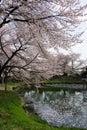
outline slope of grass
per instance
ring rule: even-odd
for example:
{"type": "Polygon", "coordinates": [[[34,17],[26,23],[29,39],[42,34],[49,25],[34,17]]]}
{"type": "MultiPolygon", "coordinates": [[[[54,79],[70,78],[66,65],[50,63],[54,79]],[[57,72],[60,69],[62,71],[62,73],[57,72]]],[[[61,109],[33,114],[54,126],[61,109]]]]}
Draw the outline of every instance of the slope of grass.
{"type": "MultiPolygon", "coordinates": [[[[16,87],[23,84],[22,82],[7,82],[7,88],[8,90],[12,90],[13,87],[16,87]]],[[[5,88],[5,84],[4,83],[0,83],[0,90],[4,90],[5,88]]]]}
{"type": "Polygon", "coordinates": [[[44,121],[43,121],[36,115],[32,113],[30,113],[27,115],[21,106],[21,102],[19,96],[13,92],[11,91],[6,91],[8,92],[2,91],[0,91],[0,130],[84,130],[82,129],[76,128],[72,128],[62,127],[58,128],[50,126],[44,121]]]}

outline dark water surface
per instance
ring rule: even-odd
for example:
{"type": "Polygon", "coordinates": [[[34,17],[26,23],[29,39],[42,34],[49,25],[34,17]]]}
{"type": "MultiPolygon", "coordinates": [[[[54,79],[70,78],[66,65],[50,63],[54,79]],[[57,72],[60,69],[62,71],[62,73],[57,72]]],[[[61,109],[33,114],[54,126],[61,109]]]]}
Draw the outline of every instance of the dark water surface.
{"type": "Polygon", "coordinates": [[[87,91],[79,92],[70,93],[67,91],[64,92],[63,90],[54,92],[50,91],[44,91],[46,92],[39,93],[39,91],[32,91],[28,93],[28,92],[25,93],[25,97],[26,97],[28,101],[32,101],[34,105],[34,109],[37,114],[43,119],[45,120],[50,124],[54,126],[60,126],[62,125],[71,126],[83,128],[87,128],[87,91]]]}

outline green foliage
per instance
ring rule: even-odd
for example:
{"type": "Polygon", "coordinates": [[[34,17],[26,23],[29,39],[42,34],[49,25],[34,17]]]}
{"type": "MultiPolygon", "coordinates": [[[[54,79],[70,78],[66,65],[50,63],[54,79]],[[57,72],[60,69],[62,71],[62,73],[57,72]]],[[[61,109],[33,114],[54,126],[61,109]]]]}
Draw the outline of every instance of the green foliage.
{"type": "Polygon", "coordinates": [[[73,82],[80,83],[81,81],[80,77],[76,77],[68,76],[62,76],[55,78],[51,78],[47,80],[44,81],[44,83],[51,83],[55,82],[58,83],[62,82],[63,84],[63,82],[70,83],[72,82],[73,84],[73,82]]]}
{"type": "Polygon", "coordinates": [[[18,95],[11,91],[9,92],[10,91],[4,92],[6,91],[0,91],[0,130],[82,130],[84,129],[74,128],[70,128],[62,126],[63,127],[57,128],[58,127],[53,127],[47,124],[46,121],[42,121],[38,116],[32,113],[30,113],[27,115],[21,106],[20,99],[18,95]]]}
{"type": "Polygon", "coordinates": [[[39,89],[40,92],[47,91],[58,91],[62,90],[72,92],[78,91],[82,91],[83,89],[78,88],[74,88],[64,87],[58,86],[60,87],[50,86],[45,87],[47,86],[40,88],[39,89]]]}
{"type": "Polygon", "coordinates": [[[81,76],[84,78],[87,78],[87,68],[86,66],[86,70],[81,72],[81,76]]]}

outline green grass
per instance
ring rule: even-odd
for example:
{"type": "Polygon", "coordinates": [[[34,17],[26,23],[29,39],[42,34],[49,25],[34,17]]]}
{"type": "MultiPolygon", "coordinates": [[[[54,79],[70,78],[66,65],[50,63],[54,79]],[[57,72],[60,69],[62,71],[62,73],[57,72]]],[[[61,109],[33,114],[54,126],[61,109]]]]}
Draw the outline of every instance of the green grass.
{"type": "Polygon", "coordinates": [[[7,85],[10,86],[16,87],[17,86],[24,83],[20,82],[8,82],[7,85]]]}
{"type": "Polygon", "coordinates": [[[64,87],[58,86],[60,87],[50,86],[45,87],[47,86],[40,88],[39,89],[40,92],[47,91],[58,91],[62,90],[72,92],[78,91],[82,91],[83,89],[78,88],[74,88],[64,87]]]}
{"type": "Polygon", "coordinates": [[[76,77],[66,76],[61,76],[63,77],[56,78],[52,78],[44,81],[44,83],[58,83],[56,82],[61,83],[61,82],[64,83],[62,82],[66,83],[64,82],[69,83],[73,83],[74,82],[78,83],[82,83],[81,79],[77,77],[76,79],[76,77]]]}
{"type": "MultiPolygon", "coordinates": [[[[10,90],[14,87],[16,87],[23,84],[22,82],[7,82],[7,89],[10,90]]],[[[4,89],[3,90],[5,89],[5,84],[4,83],[0,83],[0,89],[4,89]]]]}
{"type": "Polygon", "coordinates": [[[53,127],[47,124],[46,121],[42,121],[38,116],[33,113],[30,113],[27,115],[21,106],[21,102],[19,96],[15,93],[11,91],[6,91],[8,92],[2,91],[0,91],[0,130],[82,130],[84,129],[75,128],[71,128],[63,127],[63,126],[59,128],[53,127]]]}

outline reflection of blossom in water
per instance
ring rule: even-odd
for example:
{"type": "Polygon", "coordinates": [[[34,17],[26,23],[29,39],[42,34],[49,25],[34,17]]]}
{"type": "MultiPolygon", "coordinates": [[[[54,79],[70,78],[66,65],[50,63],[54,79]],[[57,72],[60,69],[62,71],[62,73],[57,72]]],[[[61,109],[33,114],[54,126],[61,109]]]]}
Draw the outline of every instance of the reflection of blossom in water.
{"type": "Polygon", "coordinates": [[[35,110],[41,118],[47,120],[48,123],[56,126],[60,126],[64,124],[65,125],[78,127],[87,128],[87,102],[84,102],[84,98],[87,97],[87,92],[83,93],[84,92],[80,92],[70,93],[66,91],[64,93],[62,89],[60,92],[45,92],[39,93],[38,91],[38,93],[34,91],[27,94],[28,96],[27,98],[34,101],[35,110]]]}
{"type": "Polygon", "coordinates": [[[64,91],[62,89],[59,93],[61,96],[64,95],[64,91]]]}
{"type": "Polygon", "coordinates": [[[81,114],[82,112],[81,113],[83,102],[83,93],[77,92],[75,92],[75,95],[71,97],[71,99],[69,103],[72,107],[72,114],[75,115],[81,114]]]}

